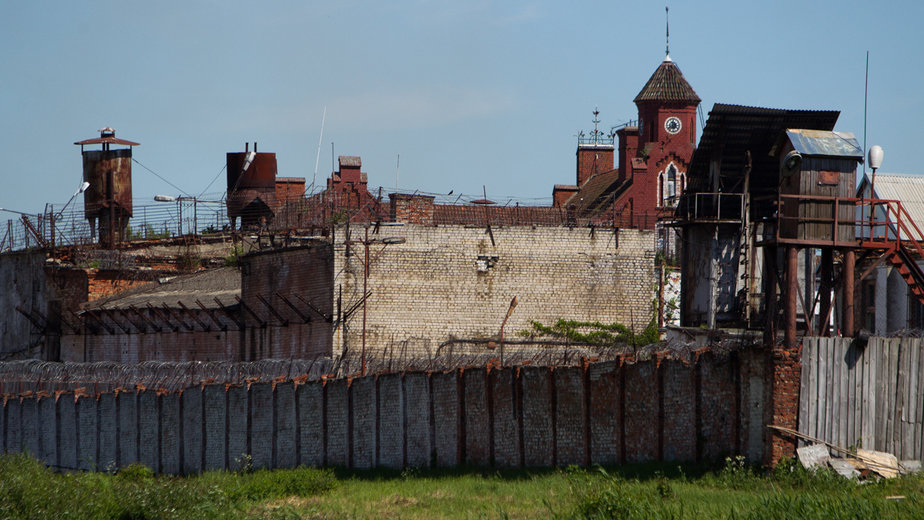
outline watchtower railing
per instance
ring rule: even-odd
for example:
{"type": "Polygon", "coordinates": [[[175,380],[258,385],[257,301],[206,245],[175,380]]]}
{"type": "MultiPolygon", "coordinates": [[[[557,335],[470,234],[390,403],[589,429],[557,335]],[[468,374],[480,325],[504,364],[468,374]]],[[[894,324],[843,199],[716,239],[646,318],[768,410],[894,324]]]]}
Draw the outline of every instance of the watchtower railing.
{"type": "Polygon", "coordinates": [[[745,198],[743,193],[703,192],[696,193],[686,193],[682,195],[678,204],[674,219],[680,221],[695,222],[718,221],[726,221],[741,222],[745,209],[745,198]]]}
{"type": "Polygon", "coordinates": [[[838,197],[811,195],[795,195],[779,194],[774,225],[771,220],[766,236],[780,242],[863,247],[870,248],[889,248],[907,245],[924,259],[924,234],[899,200],[838,197]]]}

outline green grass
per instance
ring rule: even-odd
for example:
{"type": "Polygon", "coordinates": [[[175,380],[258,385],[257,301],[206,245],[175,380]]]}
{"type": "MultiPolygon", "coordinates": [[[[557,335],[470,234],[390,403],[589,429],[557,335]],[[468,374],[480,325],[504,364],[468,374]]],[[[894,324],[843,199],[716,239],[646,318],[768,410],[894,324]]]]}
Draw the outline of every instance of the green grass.
{"type": "Polygon", "coordinates": [[[156,477],[144,466],[131,466],[116,474],[98,473],[55,474],[38,462],[23,455],[0,456],[0,518],[82,518],[119,519],[190,518],[467,518],[708,519],[823,519],[924,518],[924,477],[918,476],[858,484],[826,471],[811,473],[793,464],[782,464],[772,473],[760,472],[736,459],[728,459],[723,466],[651,464],[611,468],[499,471],[471,468],[446,470],[358,471],[304,468],[240,473],[211,472],[189,477],[156,477]]]}

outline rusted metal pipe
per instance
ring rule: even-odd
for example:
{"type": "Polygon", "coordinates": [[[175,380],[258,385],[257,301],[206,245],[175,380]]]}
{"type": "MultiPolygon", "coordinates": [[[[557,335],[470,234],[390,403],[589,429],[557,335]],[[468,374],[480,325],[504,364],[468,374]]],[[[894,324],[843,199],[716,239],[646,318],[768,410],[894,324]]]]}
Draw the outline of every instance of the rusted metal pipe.
{"type": "Polygon", "coordinates": [[[772,246],[765,247],[765,259],[764,266],[766,277],[766,318],[764,338],[766,344],[775,346],[776,337],[778,293],[777,248],[772,246]]]}
{"type": "Polygon", "coordinates": [[[239,296],[235,296],[235,299],[241,307],[255,319],[259,324],[261,328],[265,327],[267,326],[267,322],[263,320],[260,316],[245,303],[243,301],[239,296]]]}
{"type": "Polygon", "coordinates": [[[833,250],[830,248],[823,248],[821,254],[821,285],[819,293],[820,295],[820,307],[819,314],[824,317],[819,321],[818,332],[820,336],[828,336],[828,324],[832,307],[831,302],[831,293],[833,273],[833,250]]]}
{"type": "Polygon", "coordinates": [[[277,291],[275,294],[287,305],[302,319],[303,323],[307,323],[311,321],[310,317],[304,313],[299,309],[287,298],[283,295],[277,291]]]}
{"type": "Polygon", "coordinates": [[[511,301],[500,329],[499,343],[500,345],[500,365],[503,366],[504,364],[504,329],[512,313],[516,307],[518,302],[516,296],[514,296],[511,301]]]}
{"type": "Polygon", "coordinates": [[[784,307],[785,322],[784,335],[785,348],[792,349],[796,347],[797,308],[797,296],[799,292],[798,279],[798,250],[794,247],[789,247],[786,251],[787,256],[785,277],[786,285],[784,307]]]}
{"type": "Polygon", "coordinates": [[[200,300],[196,299],[195,302],[199,308],[203,310],[218,327],[223,331],[227,331],[227,326],[225,325],[217,318],[212,310],[207,308],[200,300]]]}

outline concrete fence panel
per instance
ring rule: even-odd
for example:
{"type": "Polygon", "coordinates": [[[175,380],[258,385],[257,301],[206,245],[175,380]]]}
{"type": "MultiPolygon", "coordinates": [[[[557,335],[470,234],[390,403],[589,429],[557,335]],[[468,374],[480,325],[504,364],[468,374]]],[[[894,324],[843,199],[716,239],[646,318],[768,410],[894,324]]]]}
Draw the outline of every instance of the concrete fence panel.
{"type": "MultiPolygon", "coordinates": [[[[26,451],[63,470],[101,470],[140,462],[164,474],[193,474],[208,470],[241,468],[244,463],[256,468],[285,468],[299,465],[352,467],[357,469],[473,465],[515,468],[659,461],[691,461],[741,453],[756,461],[763,457],[767,444],[763,426],[767,411],[766,350],[721,357],[705,355],[696,360],[613,361],[577,367],[525,366],[499,369],[482,367],[440,372],[407,372],[313,382],[290,381],[236,385],[205,385],[174,392],[146,389],[87,395],[6,397],[0,416],[0,444],[5,452],[26,451]]],[[[913,441],[924,406],[913,401],[919,390],[917,357],[896,358],[894,366],[905,375],[885,390],[904,399],[893,406],[899,418],[892,427],[877,422],[872,431],[884,431],[892,443],[913,441]]],[[[852,386],[835,384],[833,375],[822,386],[815,378],[814,395],[852,386]]],[[[863,426],[841,412],[838,423],[859,431],[863,426]]],[[[825,405],[812,408],[833,417],[825,405]]],[[[808,375],[819,373],[819,361],[814,358],[815,368],[808,375]]],[[[871,380],[879,384],[882,367],[871,380]]]]}

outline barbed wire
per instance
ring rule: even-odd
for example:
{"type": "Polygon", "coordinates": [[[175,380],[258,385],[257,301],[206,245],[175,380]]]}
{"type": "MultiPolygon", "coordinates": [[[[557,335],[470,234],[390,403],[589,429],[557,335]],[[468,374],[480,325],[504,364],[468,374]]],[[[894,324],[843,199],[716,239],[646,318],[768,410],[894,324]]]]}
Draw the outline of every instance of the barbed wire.
{"type": "MultiPolygon", "coordinates": [[[[73,391],[79,388],[94,394],[116,390],[143,388],[177,391],[203,384],[235,385],[299,380],[304,381],[357,377],[361,375],[362,358],[356,354],[342,357],[317,357],[313,359],[270,359],[255,361],[205,361],[171,362],[148,361],[135,364],[102,361],[89,363],[59,362],[32,360],[0,362],[0,394],[15,395],[31,392],[73,391]]],[[[642,347],[569,344],[551,341],[522,340],[509,344],[502,360],[498,348],[486,348],[487,340],[455,340],[454,344],[434,355],[398,354],[381,351],[366,356],[366,374],[373,375],[408,372],[446,372],[460,369],[534,366],[543,367],[583,366],[587,363],[621,360],[633,362],[659,358],[693,362],[697,356],[706,352],[720,360],[727,359],[743,349],[754,348],[758,343],[753,338],[723,334],[711,339],[708,348],[693,341],[670,340],[642,347]]]]}

